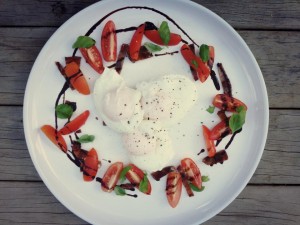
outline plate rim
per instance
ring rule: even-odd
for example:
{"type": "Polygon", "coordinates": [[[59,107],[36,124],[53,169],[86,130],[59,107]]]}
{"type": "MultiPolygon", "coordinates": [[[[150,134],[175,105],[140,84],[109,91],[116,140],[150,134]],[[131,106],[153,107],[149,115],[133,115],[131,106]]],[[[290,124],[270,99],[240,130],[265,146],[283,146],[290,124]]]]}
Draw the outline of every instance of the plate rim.
{"type": "MultiPolygon", "coordinates": [[[[247,44],[234,28],[218,15],[212,11],[198,3],[184,0],[175,0],[178,2],[182,2],[205,11],[211,15],[234,34],[239,40],[250,57],[252,62],[255,67],[255,72],[260,82],[260,89],[263,94],[263,105],[263,118],[265,122],[263,125],[263,137],[260,146],[260,150],[255,162],[253,162],[251,169],[236,192],[230,196],[227,200],[223,201],[213,213],[209,212],[206,216],[202,217],[195,225],[212,218],[223,210],[238,197],[249,182],[256,170],[261,159],[267,139],[269,123],[269,106],[268,95],[266,86],[263,75],[257,62],[252,52],[247,44]]],[[[65,199],[61,197],[62,194],[56,192],[56,191],[51,185],[35,158],[34,147],[28,131],[29,123],[27,119],[30,109],[30,91],[29,87],[32,82],[33,78],[32,74],[40,59],[51,41],[58,32],[66,27],[75,19],[93,8],[97,5],[105,4],[109,2],[112,4],[118,0],[111,1],[107,0],[102,0],[104,1],[97,2],[81,10],[75,14],[66,21],[54,32],[41,49],[33,65],[28,78],[25,90],[23,105],[23,122],[26,144],[32,161],[36,170],[49,191],[54,195],[57,200],[78,217],[88,222],[94,222],[82,214],[65,199]]],[[[142,5],[137,1],[135,1],[136,5],[142,5]]],[[[173,4],[174,0],[172,0],[173,4]]]]}

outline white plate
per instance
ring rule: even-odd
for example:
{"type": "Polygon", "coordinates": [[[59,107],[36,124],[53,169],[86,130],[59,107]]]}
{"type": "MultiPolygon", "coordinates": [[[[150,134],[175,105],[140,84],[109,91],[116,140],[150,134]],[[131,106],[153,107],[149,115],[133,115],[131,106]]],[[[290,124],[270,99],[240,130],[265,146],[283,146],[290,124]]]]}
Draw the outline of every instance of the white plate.
{"type": "MultiPolygon", "coordinates": [[[[264,81],[260,70],[250,50],[238,34],[225,22],[219,17],[202,6],[189,1],[131,0],[122,1],[110,0],[97,3],[83,10],[70,19],[56,31],[46,44],[39,55],[32,69],[27,85],[24,103],[24,128],[27,143],[32,160],[39,174],[46,185],[59,201],[77,215],[89,222],[95,224],[161,224],[198,224],[204,222],[218,213],[234,200],[246,185],[255,171],[261,157],[266,140],[268,125],[268,101],[264,81]],[[215,46],[216,52],[215,62],[222,62],[232,82],[234,96],[245,102],[248,106],[247,119],[242,133],[238,135],[228,150],[229,160],[222,165],[207,166],[200,162],[205,155],[196,156],[200,149],[205,147],[202,135],[201,122],[211,128],[218,120],[215,112],[212,116],[204,110],[211,104],[212,97],[217,93],[210,78],[204,84],[196,83],[201,93],[199,100],[196,105],[180,124],[172,127],[171,135],[173,139],[176,155],[172,163],[177,166],[182,157],[192,157],[200,167],[203,175],[208,175],[210,179],[204,191],[196,194],[194,198],[189,198],[183,189],[181,201],[175,210],[169,206],[164,193],[165,185],[165,178],[160,182],[152,181],[153,192],[151,196],[146,196],[138,193],[139,198],[122,197],[102,192],[98,182],[87,183],[82,181],[82,175],[74,165],[42,135],[39,129],[43,124],[54,124],[54,108],[55,98],[65,82],[54,64],[55,60],[64,63],[64,57],[72,54],[71,46],[77,36],[85,34],[89,27],[109,12],[128,5],[136,5],[153,7],[165,13],[175,20],[197,43],[204,43],[215,46]]],[[[90,96],[82,96],[69,90],[66,95],[66,99],[77,101],[77,114],[88,108],[92,113],[82,132],[96,135],[95,143],[82,145],[86,150],[93,146],[97,149],[101,159],[128,161],[127,156],[124,155],[119,135],[103,126],[95,119],[96,115],[90,96]]],[[[146,80],[169,73],[188,73],[191,78],[189,68],[183,60],[180,54],[172,56],[155,57],[151,59],[132,64],[126,61],[122,73],[130,86],[139,80],[146,80]]],[[[109,19],[113,20],[118,28],[137,26],[145,21],[151,21],[155,24],[161,23],[165,18],[151,11],[132,9],[113,14],[109,19]]],[[[82,69],[89,79],[91,87],[97,76],[82,60],[82,69]]],[[[130,41],[132,32],[118,34],[119,44],[130,41]]],[[[99,43],[101,30],[105,24],[101,24],[91,36],[99,43]]],[[[97,175],[101,176],[109,164],[103,160],[103,167],[97,175]]],[[[173,24],[169,22],[171,30],[177,33],[181,33],[173,24]]],[[[180,45],[166,50],[170,51],[180,47],[180,45]]],[[[228,139],[222,142],[224,146],[228,139]]]]}

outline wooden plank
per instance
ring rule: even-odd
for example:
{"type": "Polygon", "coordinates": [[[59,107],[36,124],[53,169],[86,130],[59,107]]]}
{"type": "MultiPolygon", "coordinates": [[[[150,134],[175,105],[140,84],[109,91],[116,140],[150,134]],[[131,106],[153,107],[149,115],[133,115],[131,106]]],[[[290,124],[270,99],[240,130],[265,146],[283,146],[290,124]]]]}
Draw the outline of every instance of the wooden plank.
{"type": "MultiPolygon", "coordinates": [[[[242,224],[247,225],[258,224],[265,225],[270,224],[279,225],[283,224],[296,225],[300,217],[300,188],[293,186],[247,186],[237,199],[222,212],[204,224],[206,225],[223,224],[242,224]]],[[[88,224],[80,219],[58,202],[45,186],[43,183],[35,182],[0,182],[0,211],[2,224],[66,224],[88,224]]]]}
{"type": "MultiPolygon", "coordinates": [[[[300,17],[300,2],[296,0],[275,0],[256,1],[255,4],[251,1],[247,0],[239,1],[240,0],[222,1],[218,1],[218,5],[216,2],[208,0],[193,0],[193,1],[202,5],[219,15],[235,28],[244,29],[299,29],[300,27],[299,21],[300,17]]],[[[2,0],[0,10],[0,26],[59,26],[72,16],[84,8],[98,1],[96,0],[87,0],[83,1],[69,0],[60,1],[54,0],[41,1],[37,0],[26,0],[20,1],[2,0]]]]}
{"type": "MultiPolygon", "coordinates": [[[[270,129],[267,144],[262,159],[258,168],[250,183],[257,184],[300,184],[300,156],[300,143],[299,139],[300,133],[300,110],[271,110],[270,121],[270,129]]],[[[35,180],[39,181],[40,179],[31,161],[24,138],[22,120],[22,107],[0,107],[0,122],[1,126],[0,135],[0,158],[2,159],[0,162],[0,180],[35,180]]]]}
{"type": "MultiPolygon", "coordinates": [[[[300,57],[300,32],[257,31],[239,31],[239,32],[253,52],[261,68],[265,80],[269,95],[270,107],[281,108],[300,108],[300,67],[299,63],[300,57]]],[[[0,64],[1,70],[0,77],[1,81],[0,86],[0,104],[11,105],[21,105],[23,101],[23,95],[25,88],[27,78],[30,72],[31,67],[40,50],[50,36],[55,30],[55,28],[4,28],[0,30],[0,52],[5,53],[0,55],[0,64]]]]}
{"type": "Polygon", "coordinates": [[[299,224],[300,214],[300,190],[299,186],[247,186],[244,190],[232,204],[215,217],[203,224],[208,225],[226,224],[235,225],[251,225],[255,224],[264,225],[280,225],[284,224],[295,225],[299,224]]]}
{"type": "Polygon", "coordinates": [[[250,48],[259,64],[263,74],[267,88],[269,99],[269,103],[270,107],[281,108],[299,108],[300,104],[300,63],[299,65],[300,57],[300,32],[279,32],[275,31],[271,32],[259,31],[255,32],[239,31],[240,34],[244,39],[250,48]]]}

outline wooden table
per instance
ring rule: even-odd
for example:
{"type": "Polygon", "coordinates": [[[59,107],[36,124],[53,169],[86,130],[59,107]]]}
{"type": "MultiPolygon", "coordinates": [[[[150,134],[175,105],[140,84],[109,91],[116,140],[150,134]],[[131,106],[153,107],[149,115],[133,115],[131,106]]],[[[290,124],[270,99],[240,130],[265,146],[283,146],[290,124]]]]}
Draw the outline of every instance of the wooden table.
{"type": "MultiPolygon", "coordinates": [[[[252,50],[261,68],[268,90],[270,106],[270,122],[268,138],[262,159],[251,181],[237,199],[224,210],[205,224],[250,224],[300,224],[300,90],[300,0],[282,0],[248,1],[232,0],[228,1],[196,0],[201,4],[221,16],[236,29],[252,50]]],[[[28,152],[23,132],[22,113],[22,108],[25,86],[33,63],[44,44],[60,25],[73,15],[96,1],[92,0],[79,1],[73,0],[58,1],[54,0],[24,0],[20,1],[6,0],[0,0],[0,94],[0,157],[0,224],[86,224],[56,200],[43,183],[35,170],[28,152]]]]}

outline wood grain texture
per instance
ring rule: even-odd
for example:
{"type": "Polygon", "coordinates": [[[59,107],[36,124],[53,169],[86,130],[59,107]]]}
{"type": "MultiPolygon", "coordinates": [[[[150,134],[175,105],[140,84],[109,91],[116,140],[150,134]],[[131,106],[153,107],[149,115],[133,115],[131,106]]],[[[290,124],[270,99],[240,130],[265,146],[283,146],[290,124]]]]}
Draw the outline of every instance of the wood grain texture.
{"type": "MultiPolygon", "coordinates": [[[[261,161],[257,170],[250,183],[255,184],[300,184],[300,141],[298,140],[300,135],[300,111],[296,110],[271,110],[270,117],[270,127],[267,144],[261,161]]],[[[33,165],[28,152],[24,138],[22,122],[22,107],[0,107],[0,124],[2,124],[0,131],[0,156],[2,160],[0,162],[0,180],[41,181],[33,165]]]]}
{"type": "MultiPolygon", "coordinates": [[[[223,18],[235,28],[244,29],[300,29],[299,19],[300,21],[300,2],[297,0],[269,0],[261,1],[257,0],[253,1],[247,0],[233,0],[229,2],[225,0],[218,1],[204,0],[194,0],[194,2],[201,4],[217,14],[223,18]]],[[[0,26],[59,26],[72,16],[84,8],[98,1],[94,0],[87,0],[83,1],[73,0],[66,0],[62,1],[54,0],[26,0],[20,1],[2,0],[0,10],[0,26]]]]}
{"type": "MultiPolygon", "coordinates": [[[[261,68],[267,87],[269,97],[270,107],[281,108],[300,108],[300,77],[300,44],[298,40],[300,39],[300,32],[266,31],[239,31],[240,35],[243,37],[255,56],[261,68]]],[[[11,105],[21,105],[23,101],[23,96],[25,89],[27,79],[34,61],[41,49],[48,39],[54,32],[57,28],[4,28],[0,30],[0,52],[5,52],[5,54],[0,54],[0,65],[1,69],[0,76],[0,104],[11,105]]]]}
{"type": "MultiPolygon", "coordinates": [[[[204,224],[207,225],[222,224],[241,225],[239,224],[250,225],[256,224],[265,225],[280,225],[285,224],[294,225],[298,224],[300,208],[300,188],[291,186],[287,187],[281,186],[247,186],[234,202],[228,206],[225,210],[204,224]]],[[[53,195],[49,191],[43,183],[39,182],[0,182],[0,204],[1,224],[43,224],[88,224],[76,216],[57,201],[53,195]]]]}

